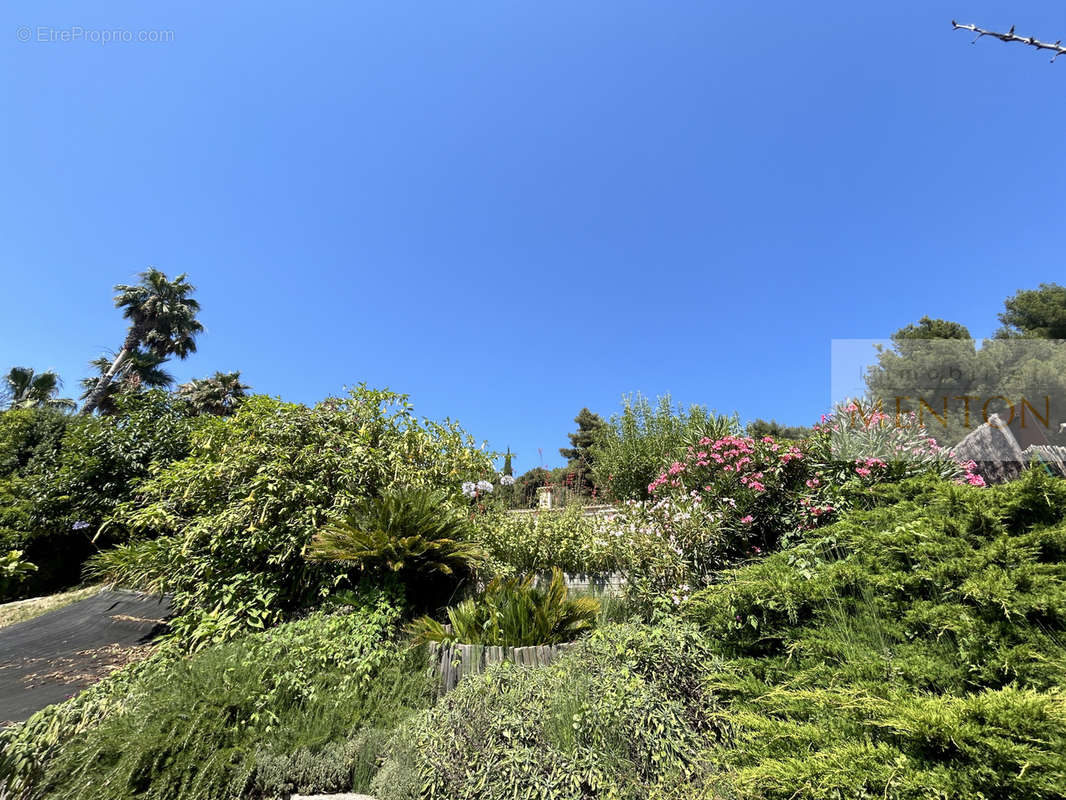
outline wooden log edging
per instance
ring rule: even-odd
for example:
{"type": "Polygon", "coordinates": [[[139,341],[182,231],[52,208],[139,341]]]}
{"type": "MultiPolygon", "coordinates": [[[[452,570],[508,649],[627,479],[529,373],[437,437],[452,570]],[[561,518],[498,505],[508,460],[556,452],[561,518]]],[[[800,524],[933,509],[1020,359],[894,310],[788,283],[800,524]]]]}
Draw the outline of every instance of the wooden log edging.
{"type": "Polygon", "coordinates": [[[523,667],[535,667],[546,666],[561,654],[572,647],[572,643],[518,647],[509,647],[474,644],[451,644],[429,643],[429,656],[431,668],[437,673],[441,695],[456,688],[462,678],[482,673],[490,666],[507,661],[523,667]]]}

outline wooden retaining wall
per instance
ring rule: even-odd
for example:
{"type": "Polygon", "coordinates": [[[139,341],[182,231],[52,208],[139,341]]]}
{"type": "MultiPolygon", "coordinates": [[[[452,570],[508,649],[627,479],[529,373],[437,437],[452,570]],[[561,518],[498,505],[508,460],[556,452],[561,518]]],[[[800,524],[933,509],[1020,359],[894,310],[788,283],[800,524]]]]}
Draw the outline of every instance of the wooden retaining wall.
{"type": "Polygon", "coordinates": [[[488,666],[508,661],[520,666],[531,667],[546,666],[562,653],[571,648],[572,644],[566,644],[517,647],[465,644],[442,645],[437,643],[429,643],[429,655],[431,666],[439,676],[441,694],[446,693],[455,688],[463,677],[482,673],[488,666]]]}

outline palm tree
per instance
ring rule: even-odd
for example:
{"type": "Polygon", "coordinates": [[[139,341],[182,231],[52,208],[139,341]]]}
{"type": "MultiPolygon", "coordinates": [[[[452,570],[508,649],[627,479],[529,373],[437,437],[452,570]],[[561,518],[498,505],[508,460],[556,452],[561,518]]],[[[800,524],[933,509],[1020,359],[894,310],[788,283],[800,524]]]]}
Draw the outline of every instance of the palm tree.
{"type": "Polygon", "coordinates": [[[163,360],[173,354],[183,359],[196,350],[195,337],[203,331],[203,325],[195,319],[200,307],[198,302],[190,297],[195,288],[187,282],[185,272],[172,281],[162,272],[153,267],[140,274],[140,283],[133,285],[117,285],[114,301],[117,308],[124,308],[124,316],[131,323],[124,343],[105,373],[97,379],[96,385],[89,393],[81,413],[86,415],[97,409],[107,392],[107,388],[121,371],[123,366],[139,348],[163,360]]]}
{"type": "Polygon", "coordinates": [[[234,413],[238,404],[246,395],[246,390],[251,389],[249,385],[241,383],[239,371],[228,373],[216,372],[214,376],[202,379],[194,379],[178,387],[177,395],[188,402],[196,414],[213,414],[219,416],[227,416],[234,413]]]}
{"type": "MultiPolygon", "coordinates": [[[[107,386],[97,405],[97,410],[102,414],[109,415],[115,412],[115,400],[118,395],[154,388],[165,388],[173,383],[173,377],[159,366],[166,362],[166,358],[137,349],[132,351],[107,386]]],[[[114,359],[102,356],[89,363],[98,371],[100,377],[92,377],[81,380],[83,391],[81,399],[85,400],[96,391],[99,381],[111,369],[114,359]]]]}
{"type": "Polygon", "coordinates": [[[72,410],[76,404],[73,399],[56,397],[62,384],[58,374],[53,371],[36,372],[31,367],[13,367],[3,378],[3,386],[0,390],[0,394],[7,402],[8,408],[49,408],[63,410],[72,410]]]}

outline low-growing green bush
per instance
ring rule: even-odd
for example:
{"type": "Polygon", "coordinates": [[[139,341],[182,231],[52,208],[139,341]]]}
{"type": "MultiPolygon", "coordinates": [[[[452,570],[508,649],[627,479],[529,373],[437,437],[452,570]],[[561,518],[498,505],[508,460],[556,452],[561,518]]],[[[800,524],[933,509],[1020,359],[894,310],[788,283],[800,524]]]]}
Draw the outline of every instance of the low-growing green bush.
{"type": "MultiPolygon", "coordinates": [[[[47,798],[96,797],[105,800],[133,797],[199,799],[244,798],[257,787],[276,789],[270,765],[303,751],[311,756],[348,739],[366,724],[389,727],[429,701],[429,684],[425,677],[425,655],[393,641],[401,613],[386,593],[370,591],[360,594],[360,605],[351,611],[317,612],[304,619],[205,650],[191,657],[170,659],[143,670],[121,687],[125,693],[102,718],[73,737],[60,741],[52,758],[38,766],[37,792],[47,798]]],[[[352,772],[345,787],[351,789],[352,772]]]]}
{"type": "Polygon", "coordinates": [[[721,701],[718,723],[730,732],[731,744],[715,754],[716,765],[730,777],[731,793],[738,798],[827,800],[843,797],[956,797],[1059,798],[1066,783],[1066,610],[1066,482],[1032,471],[1022,482],[989,490],[943,482],[930,494],[927,483],[916,485],[922,499],[846,515],[840,522],[809,534],[802,544],[722,575],[720,581],[695,595],[683,609],[728,660],[707,685],[721,701]]]}
{"type": "Polygon", "coordinates": [[[448,627],[426,615],[416,620],[407,628],[417,642],[434,642],[495,645],[509,647],[558,644],[572,641],[593,628],[601,609],[599,600],[586,596],[570,598],[561,570],[553,568],[551,582],[546,586],[538,586],[533,572],[522,578],[494,578],[478,597],[465,600],[447,610],[448,627]]]}
{"type": "Polygon", "coordinates": [[[702,691],[702,677],[715,660],[702,638],[692,629],[667,622],[657,629],[628,625],[607,626],[581,641],[574,649],[548,667],[531,670],[505,663],[461,682],[458,688],[402,729],[383,768],[371,786],[373,794],[383,800],[418,797],[454,800],[526,797],[547,798],[636,798],[689,796],[708,779],[700,753],[715,733],[709,713],[714,701],[702,691]]]}

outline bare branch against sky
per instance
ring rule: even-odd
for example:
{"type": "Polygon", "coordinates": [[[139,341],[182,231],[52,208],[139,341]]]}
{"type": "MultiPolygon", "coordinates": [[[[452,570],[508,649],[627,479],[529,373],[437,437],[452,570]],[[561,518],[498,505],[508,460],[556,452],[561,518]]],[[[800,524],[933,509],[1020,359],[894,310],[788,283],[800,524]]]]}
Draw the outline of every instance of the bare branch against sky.
{"type": "Polygon", "coordinates": [[[1042,42],[1034,38],[1015,35],[1015,29],[1013,25],[1007,33],[994,32],[980,28],[975,25],[962,25],[952,20],[953,29],[970,31],[979,35],[973,40],[974,43],[984,36],[990,36],[1005,42],[1019,42],[1034,47],[1039,50],[1049,50],[1055,53],[1051,60],[1053,62],[1061,55],[1066,53],[1066,46],[1061,45],[1061,40],[1051,43],[1042,42]]]}

